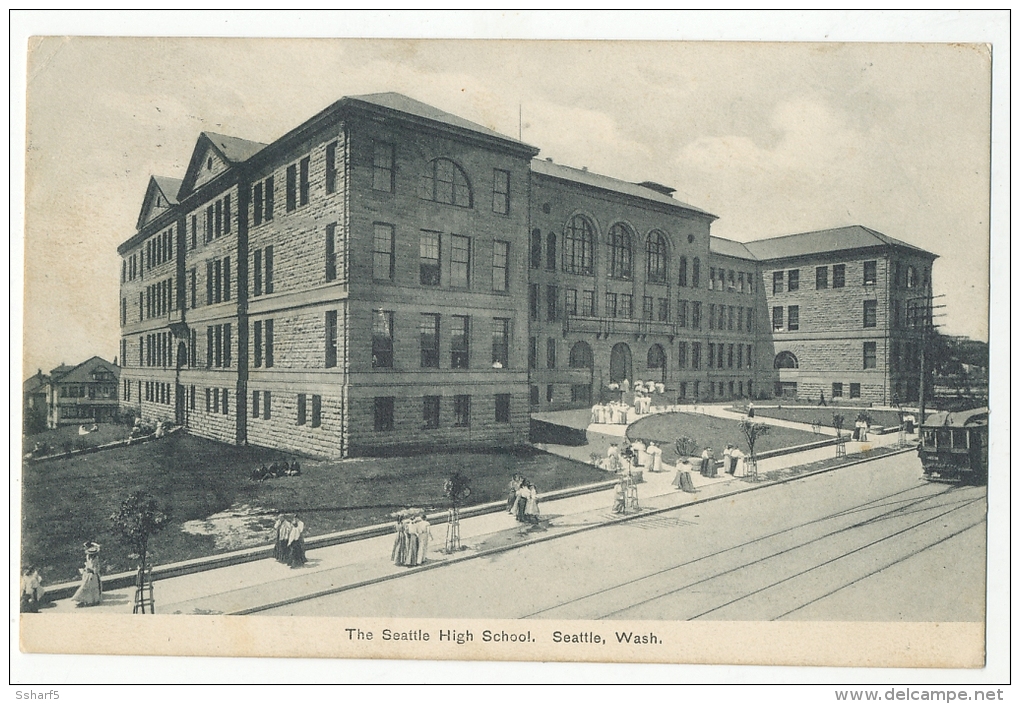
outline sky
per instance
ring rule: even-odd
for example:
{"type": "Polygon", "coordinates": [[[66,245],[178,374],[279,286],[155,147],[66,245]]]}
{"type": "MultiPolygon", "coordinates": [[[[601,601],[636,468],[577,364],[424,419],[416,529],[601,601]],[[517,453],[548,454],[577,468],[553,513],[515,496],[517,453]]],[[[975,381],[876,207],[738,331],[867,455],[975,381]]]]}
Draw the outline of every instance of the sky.
{"type": "Polygon", "coordinates": [[[61,36],[29,39],[26,104],[24,376],[97,354],[112,360],[118,350],[119,244],[132,236],[150,174],[182,178],[200,131],[207,130],[269,143],[344,95],[397,91],[534,145],[554,161],[631,181],[656,181],[676,188],[676,198],[716,214],[712,234],[741,241],[858,223],[938,254],[933,273],[935,294],[944,294],[943,332],[988,340],[990,52],[984,44],[759,43],[628,41],[529,41],[337,39],[122,38],[61,36]]]}

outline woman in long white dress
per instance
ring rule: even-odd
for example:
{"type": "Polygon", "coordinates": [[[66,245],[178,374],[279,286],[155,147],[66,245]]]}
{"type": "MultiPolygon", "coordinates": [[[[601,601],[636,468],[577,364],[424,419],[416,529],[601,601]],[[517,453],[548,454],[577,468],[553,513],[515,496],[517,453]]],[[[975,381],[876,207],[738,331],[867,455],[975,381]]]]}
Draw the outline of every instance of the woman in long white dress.
{"type": "Polygon", "coordinates": [[[88,541],[84,544],[86,556],[85,561],[85,567],[81,570],[82,576],[82,583],[72,598],[78,607],[85,607],[100,604],[102,599],[102,590],[99,561],[100,546],[92,541],[88,541]]]}
{"type": "Polygon", "coordinates": [[[413,527],[418,539],[418,545],[416,558],[414,564],[419,566],[425,562],[429,544],[431,538],[430,525],[423,512],[416,517],[413,527]]]}
{"type": "Polygon", "coordinates": [[[540,514],[538,503],[538,496],[536,488],[529,482],[526,487],[527,493],[526,495],[527,501],[524,512],[526,521],[530,523],[538,523],[540,514]]]}

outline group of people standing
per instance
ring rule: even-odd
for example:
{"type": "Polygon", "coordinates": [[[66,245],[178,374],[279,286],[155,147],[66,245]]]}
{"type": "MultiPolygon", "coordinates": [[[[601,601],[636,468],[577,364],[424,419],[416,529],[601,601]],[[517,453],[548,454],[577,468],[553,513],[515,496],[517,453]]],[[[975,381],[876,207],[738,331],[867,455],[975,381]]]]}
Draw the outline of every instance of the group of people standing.
{"type": "Polygon", "coordinates": [[[304,544],[304,537],[305,524],[294,514],[281,514],[275,522],[276,538],[274,549],[274,556],[277,561],[288,565],[292,568],[302,567],[307,561],[304,544]]]}
{"type": "Polygon", "coordinates": [[[519,523],[538,523],[540,514],[538,503],[538,493],[533,483],[521,474],[514,474],[510,482],[507,503],[508,513],[512,514],[519,523]]]}
{"type": "Polygon", "coordinates": [[[592,407],[590,423],[597,424],[627,424],[632,420],[631,415],[634,411],[633,408],[620,402],[613,401],[605,404],[597,404],[592,407]]]}
{"type": "MultiPolygon", "coordinates": [[[[724,473],[737,477],[744,477],[744,454],[739,448],[732,444],[727,444],[722,454],[722,469],[724,473]]],[[[706,447],[701,454],[699,473],[703,476],[709,478],[716,478],[718,474],[718,462],[711,447],[706,447]]]]}
{"type": "Polygon", "coordinates": [[[431,537],[430,524],[427,520],[423,509],[409,509],[393,514],[397,520],[396,527],[396,535],[391,555],[392,562],[401,566],[416,566],[425,563],[429,544],[431,537]]]}

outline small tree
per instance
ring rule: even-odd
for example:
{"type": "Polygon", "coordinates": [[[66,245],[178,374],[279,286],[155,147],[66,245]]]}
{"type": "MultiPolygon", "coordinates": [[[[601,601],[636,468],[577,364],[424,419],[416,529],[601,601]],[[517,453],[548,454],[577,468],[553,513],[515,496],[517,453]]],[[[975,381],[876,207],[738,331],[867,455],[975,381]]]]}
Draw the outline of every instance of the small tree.
{"type": "Polygon", "coordinates": [[[171,519],[171,514],[169,508],[161,508],[155,498],[143,491],[136,491],[123,500],[117,512],[110,516],[113,527],[133,548],[139,560],[139,572],[144,575],[147,565],[149,541],[151,537],[165,528],[171,519]]]}
{"type": "Polygon", "coordinates": [[[768,433],[770,428],[767,424],[762,423],[758,423],[745,419],[740,422],[740,428],[747,442],[750,457],[749,464],[752,476],[757,476],[757,459],[755,449],[755,445],[758,439],[768,433]]]}
{"type": "Polygon", "coordinates": [[[445,549],[449,553],[462,549],[460,540],[459,521],[459,506],[471,495],[471,489],[469,485],[469,479],[458,471],[453,474],[444,484],[444,495],[450,502],[450,511],[447,530],[445,549]]]}
{"type": "Polygon", "coordinates": [[[845,419],[843,415],[839,414],[832,414],[832,426],[836,432],[837,443],[836,446],[837,449],[836,454],[837,457],[845,456],[846,452],[845,447],[845,442],[841,432],[844,425],[845,419]]]}

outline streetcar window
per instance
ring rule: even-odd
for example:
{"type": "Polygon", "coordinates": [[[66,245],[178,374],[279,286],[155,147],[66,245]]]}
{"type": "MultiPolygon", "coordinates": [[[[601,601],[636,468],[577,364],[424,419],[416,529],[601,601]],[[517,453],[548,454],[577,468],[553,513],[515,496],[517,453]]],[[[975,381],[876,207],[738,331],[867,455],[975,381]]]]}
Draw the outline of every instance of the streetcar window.
{"type": "Polygon", "coordinates": [[[926,447],[935,447],[935,432],[932,430],[924,430],[923,433],[922,444],[926,447]]]}
{"type": "Polygon", "coordinates": [[[938,429],[936,432],[936,446],[941,449],[949,449],[951,446],[951,435],[949,429],[938,429]]]}
{"type": "Polygon", "coordinates": [[[952,429],[952,439],[953,447],[957,449],[968,448],[967,437],[967,429],[952,429]]]}

